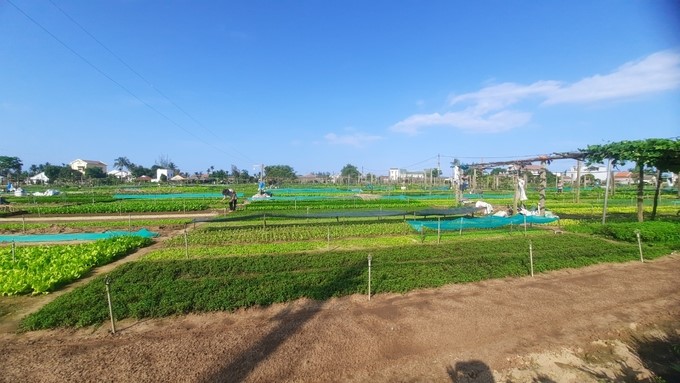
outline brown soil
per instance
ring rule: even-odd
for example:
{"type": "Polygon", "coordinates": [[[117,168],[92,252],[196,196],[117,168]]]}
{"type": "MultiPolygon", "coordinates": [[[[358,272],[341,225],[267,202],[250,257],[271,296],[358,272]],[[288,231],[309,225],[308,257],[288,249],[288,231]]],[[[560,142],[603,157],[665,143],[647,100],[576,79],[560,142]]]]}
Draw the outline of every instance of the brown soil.
{"type": "MultiPolygon", "coordinates": [[[[0,382],[109,382],[367,382],[567,382],[644,381],[652,376],[647,363],[631,345],[631,339],[662,339],[680,334],[680,255],[673,254],[652,262],[599,265],[582,269],[558,271],[525,278],[511,278],[416,291],[406,294],[382,294],[368,298],[362,294],[321,302],[305,300],[230,313],[220,312],[141,321],[129,320],[118,322],[116,335],[110,333],[109,322],[97,328],[42,331],[19,334],[6,331],[0,335],[0,382]]],[[[22,312],[30,312],[48,300],[44,298],[22,312]]]]}

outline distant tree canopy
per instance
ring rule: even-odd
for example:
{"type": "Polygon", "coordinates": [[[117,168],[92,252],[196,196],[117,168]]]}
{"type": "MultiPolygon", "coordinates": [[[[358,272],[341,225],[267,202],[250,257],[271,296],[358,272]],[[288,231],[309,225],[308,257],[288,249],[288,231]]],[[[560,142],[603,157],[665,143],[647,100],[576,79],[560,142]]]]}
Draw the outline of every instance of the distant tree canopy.
{"type": "Polygon", "coordinates": [[[292,167],[287,165],[272,165],[270,166],[266,166],[264,167],[266,178],[271,182],[279,182],[293,180],[297,179],[297,175],[292,167]]]}
{"type": "Polygon", "coordinates": [[[349,164],[348,164],[343,167],[341,171],[341,175],[342,177],[347,179],[347,183],[351,183],[353,179],[358,181],[360,174],[360,173],[356,166],[349,164]]]}
{"type": "Polygon", "coordinates": [[[0,175],[11,177],[12,175],[17,176],[21,174],[21,170],[23,165],[22,161],[18,157],[0,156],[0,175]]]}
{"type": "MultiPolygon", "coordinates": [[[[637,216],[639,223],[644,220],[644,211],[643,207],[644,197],[644,167],[655,167],[658,172],[667,171],[680,172],[680,139],[664,139],[652,138],[643,140],[622,141],[599,145],[590,145],[584,149],[579,149],[588,163],[602,163],[606,160],[611,160],[612,164],[616,165],[631,161],[635,162],[638,173],[637,208],[637,216]]],[[[655,193],[653,220],[658,202],[658,188],[661,183],[657,179],[657,193],[655,193]]]]}
{"type": "MultiPolygon", "coordinates": [[[[63,164],[59,169],[57,175],[54,179],[55,181],[58,180],[70,182],[81,181],[83,178],[83,174],[78,171],[73,169],[69,166],[63,164]]],[[[49,180],[52,182],[52,179],[49,180]]]]}
{"type": "Polygon", "coordinates": [[[227,179],[228,175],[228,172],[220,169],[212,172],[212,177],[217,179],[219,180],[223,180],[227,179]]]}
{"type": "Polygon", "coordinates": [[[106,178],[107,174],[100,168],[96,167],[92,168],[87,168],[84,173],[87,178],[95,178],[99,179],[106,178]]]}
{"type": "Polygon", "coordinates": [[[120,170],[125,169],[129,170],[130,171],[132,166],[134,166],[134,164],[126,157],[118,157],[118,158],[114,160],[114,167],[120,170]]]}

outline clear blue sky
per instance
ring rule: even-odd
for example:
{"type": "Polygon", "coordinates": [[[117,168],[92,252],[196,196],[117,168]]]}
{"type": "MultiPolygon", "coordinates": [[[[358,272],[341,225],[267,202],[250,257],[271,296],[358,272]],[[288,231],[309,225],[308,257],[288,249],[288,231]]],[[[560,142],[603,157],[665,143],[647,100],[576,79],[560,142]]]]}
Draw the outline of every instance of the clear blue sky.
{"type": "MultiPolygon", "coordinates": [[[[680,6],[678,1],[391,1],[292,1],[0,0],[0,155],[19,157],[25,165],[67,163],[77,158],[103,161],[112,169],[115,158],[124,157],[148,168],[162,158],[171,159],[184,173],[205,172],[210,166],[230,171],[232,164],[253,174],[255,164],[292,166],[298,174],[340,171],[346,163],[377,175],[387,175],[391,166],[415,171],[437,166],[438,154],[445,175],[454,157],[465,163],[515,158],[575,150],[593,144],[632,139],[680,137],[680,6]]],[[[553,163],[552,171],[565,170],[573,162],[553,163]]]]}

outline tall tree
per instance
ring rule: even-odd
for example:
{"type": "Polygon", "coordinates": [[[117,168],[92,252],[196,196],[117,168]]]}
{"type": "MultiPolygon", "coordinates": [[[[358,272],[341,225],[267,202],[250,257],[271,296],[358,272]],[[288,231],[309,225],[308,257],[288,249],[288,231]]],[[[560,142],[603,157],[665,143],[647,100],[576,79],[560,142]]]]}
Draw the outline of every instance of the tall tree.
{"type": "Polygon", "coordinates": [[[106,178],[107,174],[100,168],[96,167],[92,168],[87,168],[85,171],[85,175],[87,178],[94,179],[99,179],[106,178]]]}
{"type": "Polygon", "coordinates": [[[54,183],[59,177],[61,171],[61,167],[53,165],[47,164],[46,163],[43,170],[45,174],[48,178],[50,183],[54,183]]]}
{"type": "Polygon", "coordinates": [[[279,183],[287,181],[296,180],[297,176],[294,170],[291,166],[285,165],[273,165],[269,166],[264,167],[266,177],[270,182],[279,183]]]}
{"type": "Polygon", "coordinates": [[[23,163],[18,157],[0,156],[0,175],[4,175],[7,176],[8,180],[11,179],[12,175],[17,176],[21,174],[23,163]]]}
{"type": "Polygon", "coordinates": [[[234,180],[238,182],[238,180],[240,177],[241,173],[237,166],[235,165],[231,165],[231,173],[234,180]]]}
{"type": "Polygon", "coordinates": [[[349,164],[348,164],[343,167],[341,171],[341,175],[342,177],[347,179],[348,180],[348,184],[350,183],[352,179],[354,179],[358,180],[359,178],[360,173],[357,167],[353,165],[349,164]]]}
{"type": "MultiPolygon", "coordinates": [[[[637,201],[637,218],[639,222],[643,222],[644,218],[644,171],[645,167],[653,167],[662,171],[676,171],[680,170],[680,140],[676,139],[666,139],[650,138],[650,139],[630,141],[623,141],[600,145],[590,145],[585,149],[579,149],[589,163],[601,163],[606,159],[611,159],[614,166],[626,161],[635,161],[638,174],[637,201]]],[[[655,195],[654,205],[658,203],[658,195],[655,195]]]]}
{"type": "Polygon", "coordinates": [[[114,167],[121,171],[124,169],[131,171],[132,162],[126,157],[119,157],[114,160],[114,167]]]}

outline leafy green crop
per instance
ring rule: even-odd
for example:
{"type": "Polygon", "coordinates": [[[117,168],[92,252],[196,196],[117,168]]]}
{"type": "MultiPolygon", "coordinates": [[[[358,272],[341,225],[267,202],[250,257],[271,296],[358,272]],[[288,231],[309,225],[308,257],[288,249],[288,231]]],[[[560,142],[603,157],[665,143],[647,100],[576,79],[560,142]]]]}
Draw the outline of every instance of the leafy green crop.
{"type": "Polygon", "coordinates": [[[35,294],[48,292],[61,285],[77,279],[93,267],[105,264],[116,258],[129,253],[136,248],[150,244],[152,239],[133,236],[125,236],[107,239],[89,243],[70,245],[48,245],[15,247],[13,255],[11,246],[0,247],[0,295],[11,295],[29,293],[35,294]]]}
{"type": "MultiPolygon", "coordinates": [[[[371,223],[350,223],[317,225],[313,223],[306,223],[286,225],[272,225],[265,227],[259,227],[255,226],[239,228],[229,227],[211,226],[193,231],[188,235],[188,241],[190,245],[223,245],[237,243],[241,244],[252,243],[265,243],[289,241],[301,241],[334,239],[352,237],[370,237],[399,234],[406,235],[413,233],[411,228],[402,221],[382,222],[378,221],[371,223]]],[[[166,246],[178,246],[184,244],[184,237],[176,237],[166,242],[166,246]]]]}
{"type": "Polygon", "coordinates": [[[188,200],[120,200],[113,202],[88,203],[58,206],[27,205],[22,207],[22,209],[32,214],[115,214],[130,213],[153,212],[173,212],[196,211],[207,210],[211,206],[210,201],[186,199],[188,200]]]}
{"type": "MultiPolygon", "coordinates": [[[[321,253],[238,256],[215,258],[165,260],[128,263],[110,272],[115,317],[119,319],[156,317],[186,313],[225,310],[283,302],[304,297],[320,300],[332,297],[367,292],[367,250],[331,251],[321,253]]],[[[461,283],[492,278],[527,275],[529,271],[528,240],[532,240],[535,272],[578,267],[604,262],[623,262],[637,259],[637,244],[615,243],[598,238],[567,234],[557,236],[548,231],[525,237],[516,236],[512,241],[496,237],[485,239],[477,237],[474,241],[459,241],[442,245],[432,244],[414,244],[370,249],[373,261],[373,292],[405,292],[417,288],[436,287],[451,283],[461,283]]],[[[86,326],[100,324],[108,318],[103,278],[96,278],[92,282],[58,298],[24,320],[21,328],[28,330],[64,326],[86,326]]],[[[650,259],[668,253],[668,248],[657,246],[646,250],[646,258],[650,259]]]]}

